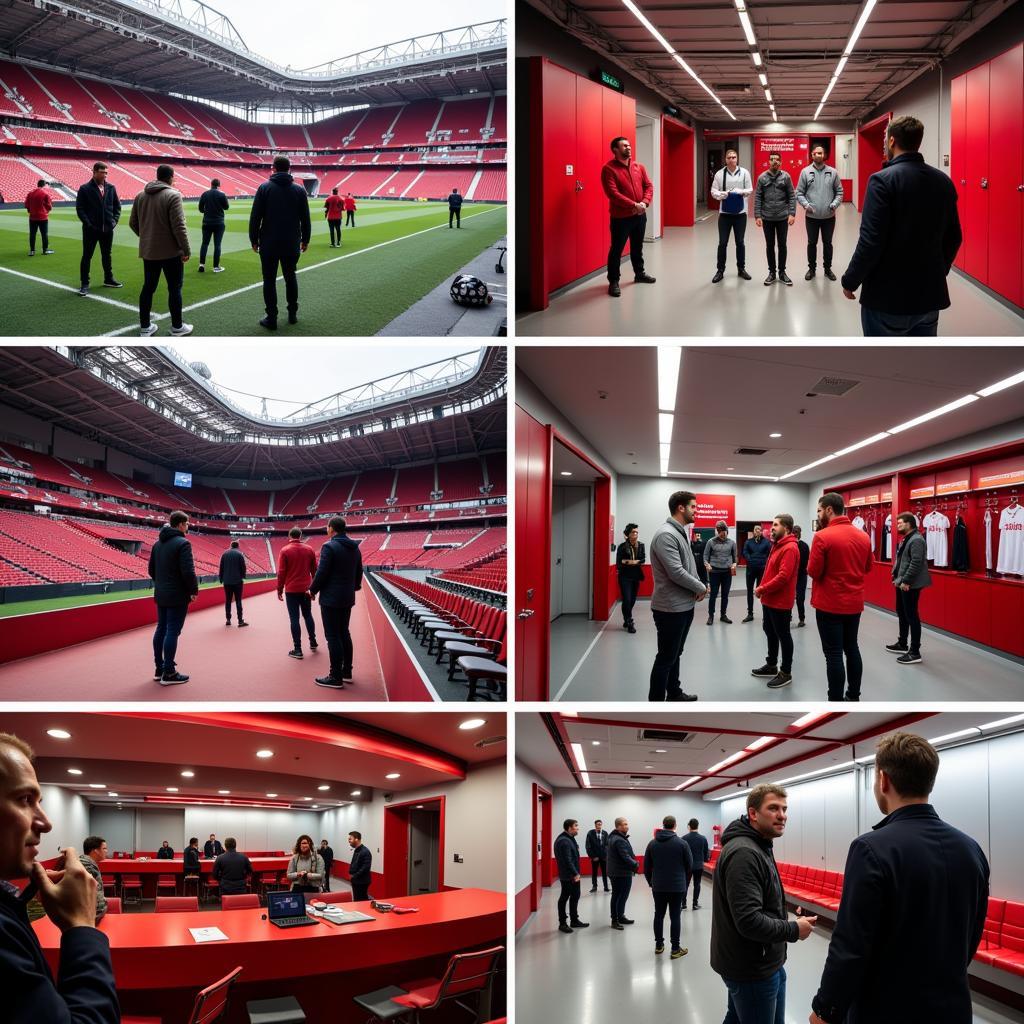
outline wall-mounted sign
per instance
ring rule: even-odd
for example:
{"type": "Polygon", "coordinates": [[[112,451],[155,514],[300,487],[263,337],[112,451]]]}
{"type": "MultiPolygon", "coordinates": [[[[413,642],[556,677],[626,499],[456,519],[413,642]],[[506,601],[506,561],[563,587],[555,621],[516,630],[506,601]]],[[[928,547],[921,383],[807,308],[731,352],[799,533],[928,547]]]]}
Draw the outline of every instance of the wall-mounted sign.
{"type": "Polygon", "coordinates": [[[989,489],[1024,484],[1024,469],[1012,470],[1005,472],[983,475],[979,475],[978,484],[978,488],[989,489]]]}
{"type": "Polygon", "coordinates": [[[697,506],[694,527],[698,529],[715,526],[717,522],[723,520],[732,528],[736,527],[735,495],[696,494],[697,506]]]}
{"type": "Polygon", "coordinates": [[[603,85],[624,94],[624,85],[621,79],[612,73],[601,68],[597,68],[593,73],[593,79],[603,85]]]}
{"type": "Polygon", "coordinates": [[[935,491],[934,485],[929,485],[912,488],[910,492],[910,497],[912,500],[929,498],[934,497],[935,491]]]}
{"type": "Polygon", "coordinates": [[[942,482],[937,485],[936,492],[939,495],[951,494],[966,491],[970,489],[970,483],[968,478],[942,482]]]}

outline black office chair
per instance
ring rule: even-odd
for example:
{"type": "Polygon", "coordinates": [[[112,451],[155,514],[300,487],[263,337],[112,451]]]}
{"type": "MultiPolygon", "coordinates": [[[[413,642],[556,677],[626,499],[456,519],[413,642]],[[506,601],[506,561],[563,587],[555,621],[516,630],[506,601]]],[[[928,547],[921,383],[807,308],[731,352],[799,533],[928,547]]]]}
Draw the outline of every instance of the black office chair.
{"type": "Polygon", "coordinates": [[[249,1024],[303,1024],[307,1019],[305,1014],[297,1000],[291,996],[266,999],[246,1002],[249,1024]]]}

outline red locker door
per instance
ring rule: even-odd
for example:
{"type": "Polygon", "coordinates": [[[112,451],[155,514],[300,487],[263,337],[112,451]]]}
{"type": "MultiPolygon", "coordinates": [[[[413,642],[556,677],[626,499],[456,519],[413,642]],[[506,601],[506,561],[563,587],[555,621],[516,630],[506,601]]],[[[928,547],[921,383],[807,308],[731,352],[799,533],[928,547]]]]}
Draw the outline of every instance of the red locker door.
{"type": "MultiPolygon", "coordinates": [[[[966,74],[953,79],[951,86],[951,130],[950,175],[957,191],[958,201],[958,215],[963,223],[966,218],[966,74]]],[[[964,270],[966,243],[962,243],[953,264],[959,268],[964,270]]]]}
{"type": "Polygon", "coordinates": [[[575,204],[576,208],[576,269],[574,277],[579,278],[605,265],[609,243],[608,204],[601,185],[601,169],[611,156],[609,142],[618,131],[607,137],[603,130],[603,95],[611,90],[580,77],[577,82],[576,104],[578,132],[576,142],[575,204]]]}
{"type": "Polygon", "coordinates": [[[1017,305],[1021,305],[1022,249],[1022,199],[1017,187],[1021,184],[1021,170],[1024,154],[1024,43],[994,58],[990,63],[990,132],[997,148],[989,167],[988,286],[1017,305]]]}
{"type": "Polygon", "coordinates": [[[576,123],[576,74],[546,61],[543,65],[542,88],[544,182],[542,200],[544,207],[544,256],[547,266],[546,290],[548,293],[576,279],[576,235],[577,231],[575,193],[576,123]]]}
{"type": "Polygon", "coordinates": [[[966,90],[965,175],[967,182],[965,208],[961,213],[964,223],[964,270],[984,284],[988,284],[988,260],[989,194],[987,186],[989,175],[990,64],[986,63],[967,72],[966,90]]]}

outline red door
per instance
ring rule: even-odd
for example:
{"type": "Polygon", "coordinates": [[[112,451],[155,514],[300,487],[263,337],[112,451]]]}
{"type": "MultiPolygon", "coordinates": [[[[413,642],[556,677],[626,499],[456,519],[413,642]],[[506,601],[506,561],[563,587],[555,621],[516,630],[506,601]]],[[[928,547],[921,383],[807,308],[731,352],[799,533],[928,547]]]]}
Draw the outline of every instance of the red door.
{"type": "Polygon", "coordinates": [[[544,181],[541,200],[544,206],[543,229],[544,258],[547,265],[545,288],[547,294],[576,278],[576,240],[577,229],[575,191],[576,134],[577,128],[576,84],[578,75],[545,60],[542,69],[542,98],[544,181]]]}
{"type": "MultiPolygon", "coordinates": [[[[957,190],[958,202],[958,214],[962,222],[966,219],[966,83],[966,74],[953,79],[951,86],[951,139],[950,176],[957,190]]],[[[955,267],[964,269],[966,245],[961,244],[954,262],[955,267]]]]}
{"type": "Polygon", "coordinates": [[[966,97],[965,170],[966,184],[965,210],[961,212],[964,222],[963,230],[965,241],[964,271],[984,284],[988,284],[988,257],[989,199],[988,182],[990,170],[989,162],[990,116],[990,65],[986,63],[969,71],[966,76],[966,97]]]}
{"type": "Polygon", "coordinates": [[[515,580],[516,646],[515,651],[516,695],[519,700],[547,700],[549,687],[548,674],[551,519],[551,431],[516,405],[516,535],[515,580]]]}
{"type": "Polygon", "coordinates": [[[583,78],[578,78],[576,97],[577,122],[575,191],[576,219],[576,266],[573,279],[584,276],[606,264],[609,243],[608,206],[601,184],[601,169],[611,156],[609,141],[620,132],[606,136],[603,130],[603,96],[611,90],[583,78]]]}
{"type": "Polygon", "coordinates": [[[994,58],[990,63],[990,79],[989,130],[997,148],[989,168],[988,279],[988,286],[1017,305],[1022,305],[1021,285],[1022,271],[1022,208],[1024,201],[1018,187],[1022,184],[1021,169],[1024,162],[1024,43],[994,58]]]}

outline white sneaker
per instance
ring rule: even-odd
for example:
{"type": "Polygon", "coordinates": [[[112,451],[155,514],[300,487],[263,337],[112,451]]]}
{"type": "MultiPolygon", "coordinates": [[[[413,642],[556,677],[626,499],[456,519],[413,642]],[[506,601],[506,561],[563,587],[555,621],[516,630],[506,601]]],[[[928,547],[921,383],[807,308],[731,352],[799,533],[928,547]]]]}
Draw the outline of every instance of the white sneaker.
{"type": "Polygon", "coordinates": [[[54,254],[54,250],[50,249],[45,249],[43,254],[54,254]]]}
{"type": "Polygon", "coordinates": [[[217,266],[213,268],[213,273],[217,274],[223,272],[225,268],[220,266],[217,266]]]}
{"type": "Polygon", "coordinates": [[[140,337],[148,337],[154,335],[158,330],[158,324],[150,322],[152,323],[147,327],[142,327],[140,330],[140,337]]]}
{"type": "Polygon", "coordinates": [[[185,336],[190,335],[193,331],[193,325],[189,324],[183,322],[180,327],[172,327],[169,333],[173,336],[185,336]]]}

